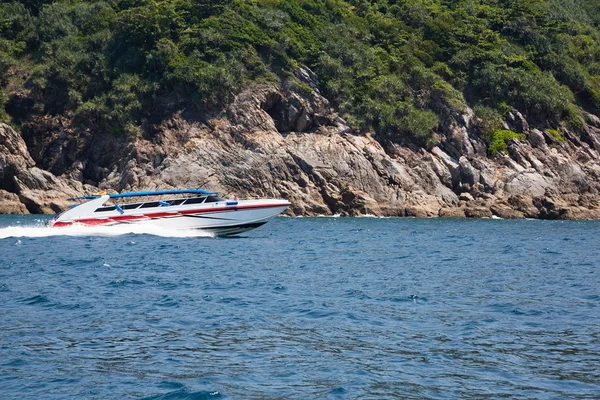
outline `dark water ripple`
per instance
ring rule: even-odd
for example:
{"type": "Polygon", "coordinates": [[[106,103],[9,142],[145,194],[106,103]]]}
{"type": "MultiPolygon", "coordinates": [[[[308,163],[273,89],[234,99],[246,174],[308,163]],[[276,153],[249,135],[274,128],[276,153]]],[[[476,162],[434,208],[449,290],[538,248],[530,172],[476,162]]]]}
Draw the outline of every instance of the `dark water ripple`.
{"type": "MultiPolygon", "coordinates": [[[[597,398],[600,391],[600,222],[410,220],[406,219],[281,219],[238,239],[156,237],[151,235],[14,237],[0,238],[0,394],[6,398],[144,398],[148,399],[305,398],[561,398],[580,399],[597,398]]],[[[17,224],[34,224],[31,218],[1,216],[0,228],[17,224]]]]}

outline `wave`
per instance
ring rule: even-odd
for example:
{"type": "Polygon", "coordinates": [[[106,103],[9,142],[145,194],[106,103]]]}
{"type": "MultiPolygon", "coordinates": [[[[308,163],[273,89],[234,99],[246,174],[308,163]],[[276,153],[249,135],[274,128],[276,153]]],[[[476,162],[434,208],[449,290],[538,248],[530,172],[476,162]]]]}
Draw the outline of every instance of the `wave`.
{"type": "Polygon", "coordinates": [[[0,228],[0,239],[12,237],[39,237],[62,236],[116,236],[130,234],[145,234],[164,237],[178,237],[182,238],[189,237],[213,237],[213,233],[199,230],[185,230],[169,229],[161,227],[134,225],[135,224],[127,225],[126,224],[111,226],[94,226],[74,225],[66,227],[53,228],[43,225],[39,222],[36,224],[15,226],[11,226],[0,228]]]}

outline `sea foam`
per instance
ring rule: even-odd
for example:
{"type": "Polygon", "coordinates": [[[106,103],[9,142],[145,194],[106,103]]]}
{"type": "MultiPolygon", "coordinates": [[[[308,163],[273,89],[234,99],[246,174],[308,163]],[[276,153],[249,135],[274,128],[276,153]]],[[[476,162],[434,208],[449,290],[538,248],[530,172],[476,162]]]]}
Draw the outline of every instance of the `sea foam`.
{"type": "Polygon", "coordinates": [[[166,237],[213,237],[213,233],[199,230],[181,230],[152,226],[145,226],[130,224],[124,224],[112,226],[96,226],[74,225],[66,227],[52,228],[44,225],[40,222],[36,223],[38,224],[11,226],[0,228],[0,239],[12,237],[39,237],[62,236],[116,236],[128,234],[145,234],[166,237]]]}

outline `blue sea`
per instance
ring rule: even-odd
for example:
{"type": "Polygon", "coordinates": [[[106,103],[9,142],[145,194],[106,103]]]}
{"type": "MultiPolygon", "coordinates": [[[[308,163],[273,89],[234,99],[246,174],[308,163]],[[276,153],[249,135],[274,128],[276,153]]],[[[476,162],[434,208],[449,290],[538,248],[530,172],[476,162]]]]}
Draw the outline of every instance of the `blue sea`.
{"type": "Polygon", "coordinates": [[[46,219],[34,216],[0,216],[0,398],[38,399],[378,399],[382,398],[425,399],[486,398],[585,399],[600,398],[600,221],[479,220],[340,218],[278,218],[259,229],[231,238],[163,231],[146,233],[120,229],[70,230],[59,231],[42,226],[46,219]]]}

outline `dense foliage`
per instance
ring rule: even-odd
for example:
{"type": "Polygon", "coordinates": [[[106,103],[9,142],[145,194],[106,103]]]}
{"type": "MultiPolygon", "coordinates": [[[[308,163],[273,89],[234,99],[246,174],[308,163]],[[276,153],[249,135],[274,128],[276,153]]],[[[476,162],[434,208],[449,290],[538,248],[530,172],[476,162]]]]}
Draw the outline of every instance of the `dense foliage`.
{"type": "Polygon", "coordinates": [[[580,109],[598,113],[600,103],[600,2],[593,0],[346,0],[62,0],[56,1],[28,0],[0,3],[0,101],[4,103],[0,117],[17,125],[41,115],[63,115],[82,127],[120,132],[133,132],[180,109],[218,110],[239,90],[253,82],[287,80],[299,66],[307,65],[320,76],[322,91],[357,129],[373,129],[382,137],[394,139],[410,138],[425,142],[440,124],[447,124],[468,105],[499,116],[512,106],[537,124],[557,128],[564,123],[577,125],[580,109]]]}

